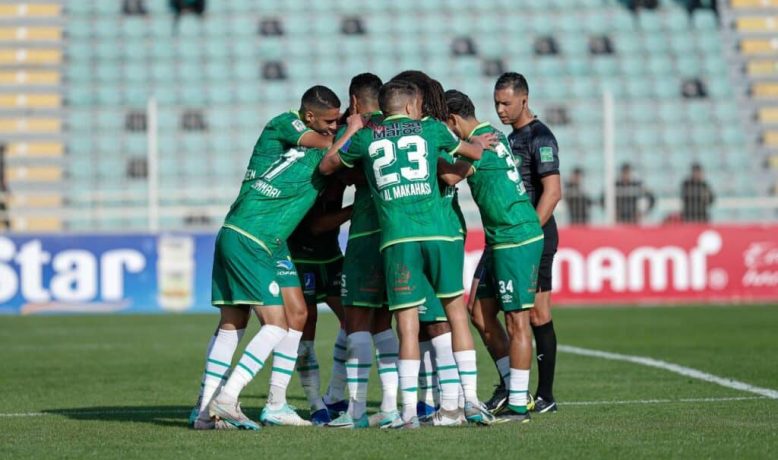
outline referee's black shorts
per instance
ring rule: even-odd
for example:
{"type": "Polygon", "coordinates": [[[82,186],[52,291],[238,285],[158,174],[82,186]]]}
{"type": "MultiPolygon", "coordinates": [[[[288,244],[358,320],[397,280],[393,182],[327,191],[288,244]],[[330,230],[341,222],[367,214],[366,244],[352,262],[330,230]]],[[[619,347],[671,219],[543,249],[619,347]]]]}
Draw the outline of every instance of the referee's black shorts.
{"type": "Polygon", "coordinates": [[[539,265],[537,292],[541,292],[551,291],[552,287],[552,268],[554,256],[557,251],[559,239],[557,225],[553,215],[551,217],[543,227],[544,235],[544,246],[539,265]]]}

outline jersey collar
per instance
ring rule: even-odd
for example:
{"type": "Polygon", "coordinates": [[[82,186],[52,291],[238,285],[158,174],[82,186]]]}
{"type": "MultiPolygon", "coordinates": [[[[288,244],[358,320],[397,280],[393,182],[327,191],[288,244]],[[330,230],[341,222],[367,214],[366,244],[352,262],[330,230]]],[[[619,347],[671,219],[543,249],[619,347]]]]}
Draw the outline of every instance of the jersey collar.
{"type": "Polygon", "coordinates": [[[467,140],[470,140],[473,136],[475,132],[482,128],[491,126],[489,122],[483,122],[474,127],[473,130],[467,135],[467,140]]]}
{"type": "Polygon", "coordinates": [[[388,121],[405,118],[405,119],[409,119],[411,118],[407,115],[403,114],[398,114],[390,116],[384,118],[384,121],[388,121]]]}

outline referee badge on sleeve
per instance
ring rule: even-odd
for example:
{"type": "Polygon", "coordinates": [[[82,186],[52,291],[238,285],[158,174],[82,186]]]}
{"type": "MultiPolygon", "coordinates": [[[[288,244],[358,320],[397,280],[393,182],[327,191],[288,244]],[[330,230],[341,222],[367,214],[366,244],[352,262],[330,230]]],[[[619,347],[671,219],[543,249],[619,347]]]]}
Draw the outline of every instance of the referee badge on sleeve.
{"type": "Polygon", "coordinates": [[[540,147],[539,150],[540,156],[540,160],[542,163],[553,162],[554,160],[553,150],[552,147],[544,146],[546,147],[540,147]]]}

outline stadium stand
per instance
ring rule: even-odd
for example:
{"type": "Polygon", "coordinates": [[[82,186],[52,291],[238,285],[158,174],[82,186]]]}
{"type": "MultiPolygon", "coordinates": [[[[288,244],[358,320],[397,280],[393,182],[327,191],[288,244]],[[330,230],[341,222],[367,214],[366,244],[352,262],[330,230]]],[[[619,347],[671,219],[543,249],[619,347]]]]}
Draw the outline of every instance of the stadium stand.
{"type": "Polygon", "coordinates": [[[725,17],[731,25],[738,44],[739,60],[745,70],[743,76],[747,84],[748,110],[756,123],[754,135],[760,142],[759,150],[765,159],[765,163],[772,173],[772,180],[766,184],[775,191],[778,190],[778,182],[775,178],[778,171],[778,0],[730,0],[729,8],[725,10],[725,17]]]}
{"type": "MultiPolygon", "coordinates": [[[[11,142],[8,173],[15,196],[28,206],[65,205],[65,222],[18,223],[18,230],[50,225],[71,230],[143,229],[147,227],[146,104],[153,95],[158,105],[159,178],[163,229],[176,229],[209,216],[215,226],[232,200],[255,139],[267,119],[294,106],[305,87],[320,82],[344,95],[350,76],[368,70],[387,78],[403,69],[418,68],[471,95],[481,117],[497,123],[490,99],[495,76],[505,69],[523,72],[530,80],[532,108],[553,128],[561,146],[563,168],[584,167],[590,192],[600,194],[603,178],[603,90],[615,96],[616,162],[632,161],[639,176],[661,197],[677,197],[679,184],[693,162],[701,163],[719,197],[763,197],[778,173],[764,165],[778,165],[777,42],[778,1],[728,0],[720,12],[667,0],[657,2],[657,8],[632,11],[616,0],[491,1],[463,2],[449,0],[374,2],[251,1],[208,2],[203,16],[183,14],[177,24],[166,0],[146,0],[144,14],[123,14],[121,2],[86,0],[81,1],[0,5],[0,85],[0,134],[11,142]],[[22,193],[25,183],[48,184],[45,193],[34,199],[22,193]]],[[[714,220],[752,220],[764,217],[763,210],[713,209],[714,220]]],[[[464,208],[476,222],[476,211],[463,187],[464,208]]],[[[603,217],[601,209],[594,209],[594,222],[603,217]]],[[[664,218],[658,211],[652,221],[664,218]]]]}
{"type": "Polygon", "coordinates": [[[37,3],[18,3],[0,4],[0,138],[5,156],[4,181],[11,193],[5,196],[10,215],[10,229],[17,231],[42,231],[63,229],[63,223],[57,212],[63,205],[63,133],[61,83],[62,49],[62,7],[57,2],[37,3]]]}

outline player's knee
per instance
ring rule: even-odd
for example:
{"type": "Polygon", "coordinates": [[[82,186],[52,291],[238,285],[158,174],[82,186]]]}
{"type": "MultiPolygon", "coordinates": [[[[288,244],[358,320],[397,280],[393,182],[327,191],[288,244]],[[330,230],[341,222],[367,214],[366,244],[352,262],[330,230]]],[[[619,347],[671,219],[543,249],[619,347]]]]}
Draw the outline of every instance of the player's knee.
{"type": "Polygon", "coordinates": [[[551,314],[549,309],[545,308],[537,308],[537,307],[530,310],[530,319],[531,325],[536,327],[547,323],[552,320],[551,314]]]}
{"type": "Polygon", "coordinates": [[[506,324],[509,334],[513,337],[531,336],[530,317],[530,313],[525,310],[523,311],[514,311],[506,314],[506,324]]]}

